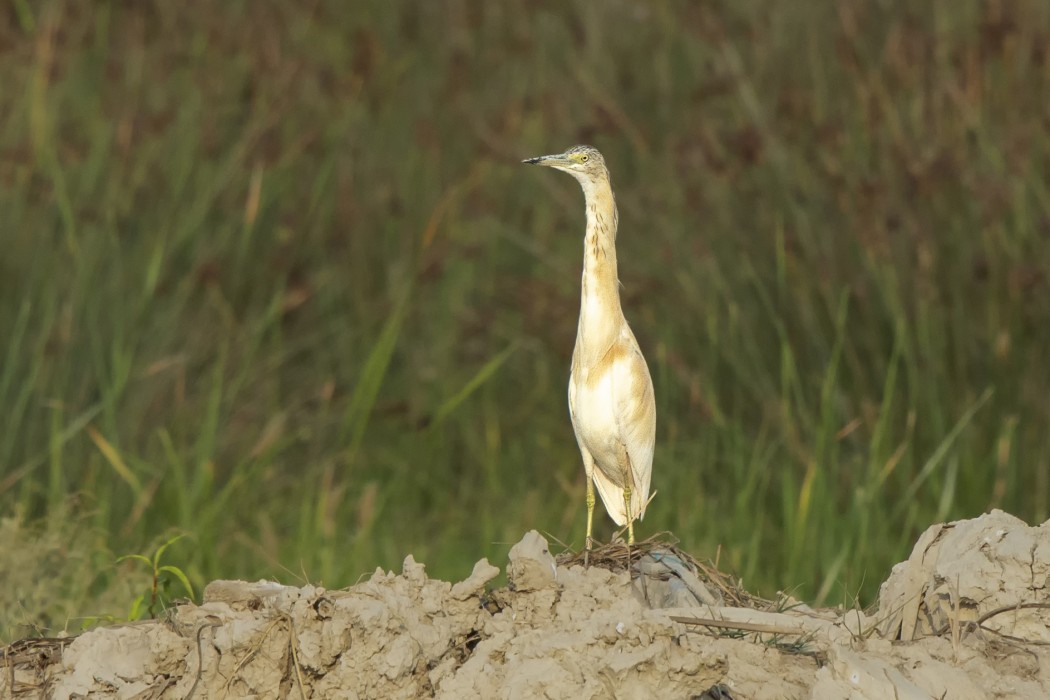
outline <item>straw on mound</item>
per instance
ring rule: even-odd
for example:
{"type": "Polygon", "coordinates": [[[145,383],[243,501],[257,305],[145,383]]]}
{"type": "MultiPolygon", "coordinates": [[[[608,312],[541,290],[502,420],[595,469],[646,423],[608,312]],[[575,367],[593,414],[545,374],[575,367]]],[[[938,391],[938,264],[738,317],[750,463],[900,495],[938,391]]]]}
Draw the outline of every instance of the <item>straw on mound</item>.
{"type": "Polygon", "coordinates": [[[603,568],[613,572],[621,572],[631,568],[637,575],[640,563],[647,558],[662,559],[669,556],[679,561],[710,588],[719,593],[725,605],[758,609],[772,609],[774,602],[754,595],[745,590],[738,578],[720,570],[715,562],[702,562],[676,546],[680,542],[671,532],[658,532],[646,539],[628,546],[621,540],[604,543],[596,542],[589,554],[585,551],[565,551],[555,557],[558,565],[568,567],[578,565],[583,566],[586,558],[588,566],[603,568]]]}

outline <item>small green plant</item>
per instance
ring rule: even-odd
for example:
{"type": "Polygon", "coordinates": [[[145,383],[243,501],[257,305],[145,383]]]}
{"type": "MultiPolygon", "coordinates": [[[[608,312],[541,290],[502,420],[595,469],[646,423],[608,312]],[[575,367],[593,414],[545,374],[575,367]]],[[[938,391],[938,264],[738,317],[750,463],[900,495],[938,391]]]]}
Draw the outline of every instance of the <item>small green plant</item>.
{"type": "MultiPolygon", "coordinates": [[[[156,617],[159,603],[161,609],[166,609],[173,597],[170,592],[173,581],[177,581],[192,599],[194,595],[194,591],[189,579],[181,568],[168,564],[161,564],[162,557],[169,547],[187,535],[181,534],[167,540],[158,547],[151,558],[140,554],[124,555],[117,559],[118,564],[127,560],[141,561],[151,570],[151,584],[149,592],[149,602],[146,610],[151,618],[156,617]]],[[[134,599],[128,613],[128,620],[140,620],[143,615],[143,604],[148,593],[142,593],[134,599]]]]}
{"type": "Polygon", "coordinates": [[[800,636],[788,636],[777,634],[764,641],[766,645],[787,654],[807,656],[811,657],[822,664],[826,659],[825,653],[812,646],[818,634],[814,631],[800,636]]]}

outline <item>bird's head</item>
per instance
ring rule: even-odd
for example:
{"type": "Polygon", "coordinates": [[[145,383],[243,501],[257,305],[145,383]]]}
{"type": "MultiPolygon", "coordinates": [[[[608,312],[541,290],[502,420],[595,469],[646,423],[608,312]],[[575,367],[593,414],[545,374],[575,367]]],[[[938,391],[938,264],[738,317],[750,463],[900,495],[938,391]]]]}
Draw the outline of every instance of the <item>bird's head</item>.
{"type": "Polygon", "coordinates": [[[554,155],[548,155],[525,159],[523,163],[552,167],[573,175],[585,188],[603,180],[608,180],[609,174],[604,159],[599,151],[593,147],[585,145],[577,145],[570,148],[563,153],[554,155]]]}

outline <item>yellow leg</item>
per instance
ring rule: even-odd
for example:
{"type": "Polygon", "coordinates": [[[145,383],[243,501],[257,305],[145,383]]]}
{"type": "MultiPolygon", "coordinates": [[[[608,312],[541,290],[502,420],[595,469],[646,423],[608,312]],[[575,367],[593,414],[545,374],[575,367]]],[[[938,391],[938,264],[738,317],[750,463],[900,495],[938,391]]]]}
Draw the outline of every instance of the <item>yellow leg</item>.
{"type": "Polygon", "coordinates": [[[631,507],[633,476],[634,471],[631,462],[630,455],[623,446],[622,451],[621,462],[624,466],[622,471],[624,487],[623,488],[623,495],[628,525],[628,568],[630,568],[630,545],[634,543],[633,525],[634,517],[631,507]]]}
{"type": "Polygon", "coordinates": [[[587,481],[587,492],[586,496],[587,512],[587,521],[585,547],[585,566],[589,566],[589,554],[592,548],[593,542],[592,536],[593,512],[595,504],[595,500],[593,479],[588,474],[587,481]]]}
{"type": "Polygon", "coordinates": [[[625,512],[627,513],[628,523],[628,543],[629,545],[634,543],[633,527],[633,514],[631,511],[631,501],[632,489],[629,481],[626,481],[623,491],[623,495],[625,504],[625,512]]]}

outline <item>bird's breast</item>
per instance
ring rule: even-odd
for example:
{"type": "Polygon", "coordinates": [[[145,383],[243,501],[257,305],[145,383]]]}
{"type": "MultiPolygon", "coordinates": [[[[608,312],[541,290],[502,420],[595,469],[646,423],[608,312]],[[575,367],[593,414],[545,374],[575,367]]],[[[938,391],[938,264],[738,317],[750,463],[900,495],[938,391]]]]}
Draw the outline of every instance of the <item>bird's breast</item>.
{"type": "Polygon", "coordinates": [[[579,362],[574,369],[571,380],[574,384],[572,409],[577,433],[586,446],[596,458],[605,453],[610,455],[619,454],[621,447],[627,440],[623,432],[631,426],[624,425],[624,410],[633,404],[639,389],[632,367],[633,353],[627,352],[628,348],[616,343],[592,362],[579,362]]]}
{"type": "Polygon", "coordinates": [[[592,370],[583,369],[574,375],[575,388],[572,413],[578,438],[596,459],[601,462],[603,456],[615,454],[621,439],[616,413],[616,403],[613,377],[611,372],[597,373],[592,370]]]}

